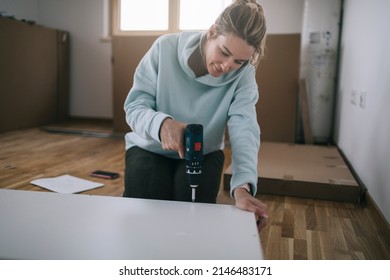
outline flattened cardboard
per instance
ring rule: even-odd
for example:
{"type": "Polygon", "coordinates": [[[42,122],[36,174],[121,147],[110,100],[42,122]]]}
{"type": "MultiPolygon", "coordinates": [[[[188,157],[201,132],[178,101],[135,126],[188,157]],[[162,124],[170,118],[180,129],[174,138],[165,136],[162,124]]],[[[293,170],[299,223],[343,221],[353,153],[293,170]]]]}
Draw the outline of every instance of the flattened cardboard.
{"type": "Polygon", "coordinates": [[[300,52],[301,38],[300,34],[269,34],[266,40],[266,51],[264,59],[259,64],[256,74],[256,79],[259,89],[259,100],[256,106],[257,115],[257,119],[261,129],[262,141],[291,143],[295,143],[295,137],[299,83],[299,76],[300,52]]]}
{"type": "MultiPolygon", "coordinates": [[[[258,171],[259,176],[258,185],[258,193],[293,196],[308,198],[352,202],[359,202],[360,187],[340,154],[336,147],[332,146],[307,145],[269,142],[262,142],[259,154],[258,171]]],[[[224,188],[229,190],[232,173],[231,164],[226,170],[224,174],[224,188]]]]}
{"type": "Polygon", "coordinates": [[[133,78],[135,70],[142,58],[152,45],[154,41],[159,37],[157,36],[113,36],[112,45],[113,59],[112,64],[113,62],[113,100],[114,106],[113,127],[115,132],[128,132],[131,130],[125,119],[125,113],[123,108],[125,100],[133,84],[133,78]]]}

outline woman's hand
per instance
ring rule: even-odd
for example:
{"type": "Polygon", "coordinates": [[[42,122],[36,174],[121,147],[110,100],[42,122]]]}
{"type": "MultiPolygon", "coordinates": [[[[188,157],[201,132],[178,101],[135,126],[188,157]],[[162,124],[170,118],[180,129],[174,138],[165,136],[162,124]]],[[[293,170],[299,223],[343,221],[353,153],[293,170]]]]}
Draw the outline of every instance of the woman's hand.
{"type": "Polygon", "coordinates": [[[240,209],[252,212],[259,218],[257,224],[259,232],[266,226],[267,222],[268,215],[267,210],[267,206],[261,201],[253,197],[245,188],[241,187],[237,187],[234,191],[234,193],[235,205],[240,209]]]}
{"type": "Polygon", "coordinates": [[[176,121],[170,118],[166,118],[163,122],[160,129],[160,139],[162,146],[163,150],[170,150],[177,151],[179,155],[182,160],[185,156],[184,145],[184,133],[186,124],[181,122],[176,121]]]}

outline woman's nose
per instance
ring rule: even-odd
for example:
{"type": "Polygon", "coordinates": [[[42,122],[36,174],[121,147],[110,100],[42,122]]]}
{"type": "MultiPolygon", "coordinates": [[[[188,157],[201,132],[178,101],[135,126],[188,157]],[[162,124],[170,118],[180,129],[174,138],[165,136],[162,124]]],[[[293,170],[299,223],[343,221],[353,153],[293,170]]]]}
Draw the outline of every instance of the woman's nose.
{"type": "Polygon", "coordinates": [[[228,72],[230,68],[229,64],[228,63],[225,63],[221,64],[222,71],[224,72],[228,72]]]}

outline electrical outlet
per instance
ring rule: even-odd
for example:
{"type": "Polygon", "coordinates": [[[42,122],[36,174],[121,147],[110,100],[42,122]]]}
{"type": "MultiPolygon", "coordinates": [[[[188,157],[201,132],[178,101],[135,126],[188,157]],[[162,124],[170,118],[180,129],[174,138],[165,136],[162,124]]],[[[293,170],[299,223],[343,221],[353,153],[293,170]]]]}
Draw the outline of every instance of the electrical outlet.
{"type": "Polygon", "coordinates": [[[350,99],[351,104],[356,105],[357,105],[357,103],[359,92],[357,90],[353,89],[352,88],[351,95],[351,101],[350,99]]]}
{"type": "Polygon", "coordinates": [[[364,109],[366,106],[366,92],[364,91],[360,91],[359,104],[360,108],[364,109]]]}

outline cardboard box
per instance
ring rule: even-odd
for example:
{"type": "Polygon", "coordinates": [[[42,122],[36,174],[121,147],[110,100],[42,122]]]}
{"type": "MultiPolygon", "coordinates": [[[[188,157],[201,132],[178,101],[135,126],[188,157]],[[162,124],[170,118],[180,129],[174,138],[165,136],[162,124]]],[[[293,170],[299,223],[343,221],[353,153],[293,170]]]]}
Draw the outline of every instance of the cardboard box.
{"type": "MultiPolygon", "coordinates": [[[[336,147],[332,146],[309,145],[267,142],[262,142],[259,154],[258,171],[259,176],[258,187],[258,193],[266,194],[283,195],[317,199],[321,199],[350,202],[359,202],[360,194],[361,189],[336,147]]],[[[229,190],[232,171],[231,164],[226,170],[224,174],[224,188],[229,190]]]]}
{"type": "Polygon", "coordinates": [[[43,125],[67,120],[69,116],[69,59],[70,53],[69,32],[53,29],[8,18],[0,17],[0,84],[1,88],[0,101],[0,133],[43,125]]]}

